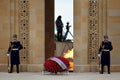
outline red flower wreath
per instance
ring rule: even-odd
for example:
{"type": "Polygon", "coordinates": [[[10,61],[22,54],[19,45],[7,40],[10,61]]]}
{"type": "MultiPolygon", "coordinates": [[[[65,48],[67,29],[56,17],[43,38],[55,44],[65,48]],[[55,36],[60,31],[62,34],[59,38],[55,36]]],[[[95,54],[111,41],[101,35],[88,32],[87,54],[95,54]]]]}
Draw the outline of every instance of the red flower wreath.
{"type": "Polygon", "coordinates": [[[58,72],[62,72],[67,70],[69,66],[69,62],[66,58],[62,57],[51,57],[50,59],[46,60],[44,66],[46,71],[47,70],[49,72],[57,73],[58,72]]]}

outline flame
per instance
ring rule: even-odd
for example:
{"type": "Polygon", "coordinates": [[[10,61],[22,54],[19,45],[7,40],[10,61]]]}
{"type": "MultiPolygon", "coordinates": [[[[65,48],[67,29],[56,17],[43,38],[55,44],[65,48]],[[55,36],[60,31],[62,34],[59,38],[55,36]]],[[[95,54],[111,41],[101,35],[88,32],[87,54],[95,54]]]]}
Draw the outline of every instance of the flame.
{"type": "Polygon", "coordinates": [[[65,52],[63,57],[68,59],[69,61],[70,66],[69,71],[73,71],[73,65],[74,67],[73,58],[73,49],[70,49],[72,50],[68,50],[66,53],[65,52]]]}

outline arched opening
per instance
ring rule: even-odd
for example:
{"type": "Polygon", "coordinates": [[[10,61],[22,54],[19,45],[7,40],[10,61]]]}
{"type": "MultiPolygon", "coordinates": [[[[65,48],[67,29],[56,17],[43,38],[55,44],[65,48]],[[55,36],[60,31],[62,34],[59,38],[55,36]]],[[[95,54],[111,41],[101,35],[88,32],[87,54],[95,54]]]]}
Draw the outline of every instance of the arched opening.
{"type": "MultiPolygon", "coordinates": [[[[69,53],[69,50],[72,50],[73,51],[72,47],[73,49],[73,0],[66,0],[68,1],[60,0],[61,1],[57,0],[45,0],[45,60],[52,56],[65,56],[65,54],[69,53]],[[62,18],[64,26],[63,29],[62,36],[63,34],[62,38],[62,42],[59,42],[56,38],[57,34],[56,34],[57,32],[55,24],[56,19],[58,15],[60,15],[64,18],[62,18]],[[69,21],[69,31],[67,32],[66,26],[69,21]]],[[[73,59],[70,59],[70,57],[66,57],[70,60],[72,60],[73,63],[73,59]]],[[[73,53],[72,54],[73,56],[73,53]]]]}
{"type": "Polygon", "coordinates": [[[73,0],[55,0],[54,8],[55,10],[54,15],[55,13],[54,18],[55,23],[54,27],[55,25],[54,29],[55,41],[56,45],[55,52],[55,56],[62,56],[68,59],[70,63],[70,66],[69,71],[73,71],[73,65],[74,67],[73,58],[73,0]],[[62,25],[62,31],[58,28],[61,28],[57,25],[61,24],[61,23],[59,23],[58,16],[62,16],[61,17],[62,24],[61,27],[62,25]],[[62,33],[62,37],[60,36],[62,33]]]}

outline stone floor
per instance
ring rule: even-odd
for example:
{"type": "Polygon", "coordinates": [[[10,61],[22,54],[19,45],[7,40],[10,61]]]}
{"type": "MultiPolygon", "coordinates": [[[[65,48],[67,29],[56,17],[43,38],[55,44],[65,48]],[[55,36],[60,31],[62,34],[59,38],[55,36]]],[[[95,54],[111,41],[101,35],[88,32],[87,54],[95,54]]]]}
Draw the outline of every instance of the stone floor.
{"type": "Polygon", "coordinates": [[[6,72],[0,72],[0,80],[120,80],[120,72],[113,72],[110,74],[104,73],[106,74],[99,74],[98,72],[94,72],[82,73],[64,73],[60,74],[60,73],[56,75],[54,74],[47,73],[35,72],[24,72],[18,73],[20,74],[14,73],[10,74],[6,72]]]}

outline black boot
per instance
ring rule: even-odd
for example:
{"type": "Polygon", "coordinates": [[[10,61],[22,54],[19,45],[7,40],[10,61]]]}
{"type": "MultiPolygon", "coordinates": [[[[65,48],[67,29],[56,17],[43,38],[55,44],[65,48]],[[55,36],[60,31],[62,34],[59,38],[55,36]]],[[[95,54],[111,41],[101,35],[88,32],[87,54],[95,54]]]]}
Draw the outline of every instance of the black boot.
{"type": "Polygon", "coordinates": [[[19,64],[16,65],[17,71],[18,74],[19,72],[19,64]]]}
{"type": "Polygon", "coordinates": [[[104,70],[104,65],[101,65],[101,70],[100,74],[103,74],[104,70]]]}
{"type": "Polygon", "coordinates": [[[9,73],[12,73],[13,71],[13,65],[12,63],[10,69],[9,73]]]}
{"type": "Polygon", "coordinates": [[[108,67],[108,74],[110,74],[110,65],[106,66],[108,67]]]}

